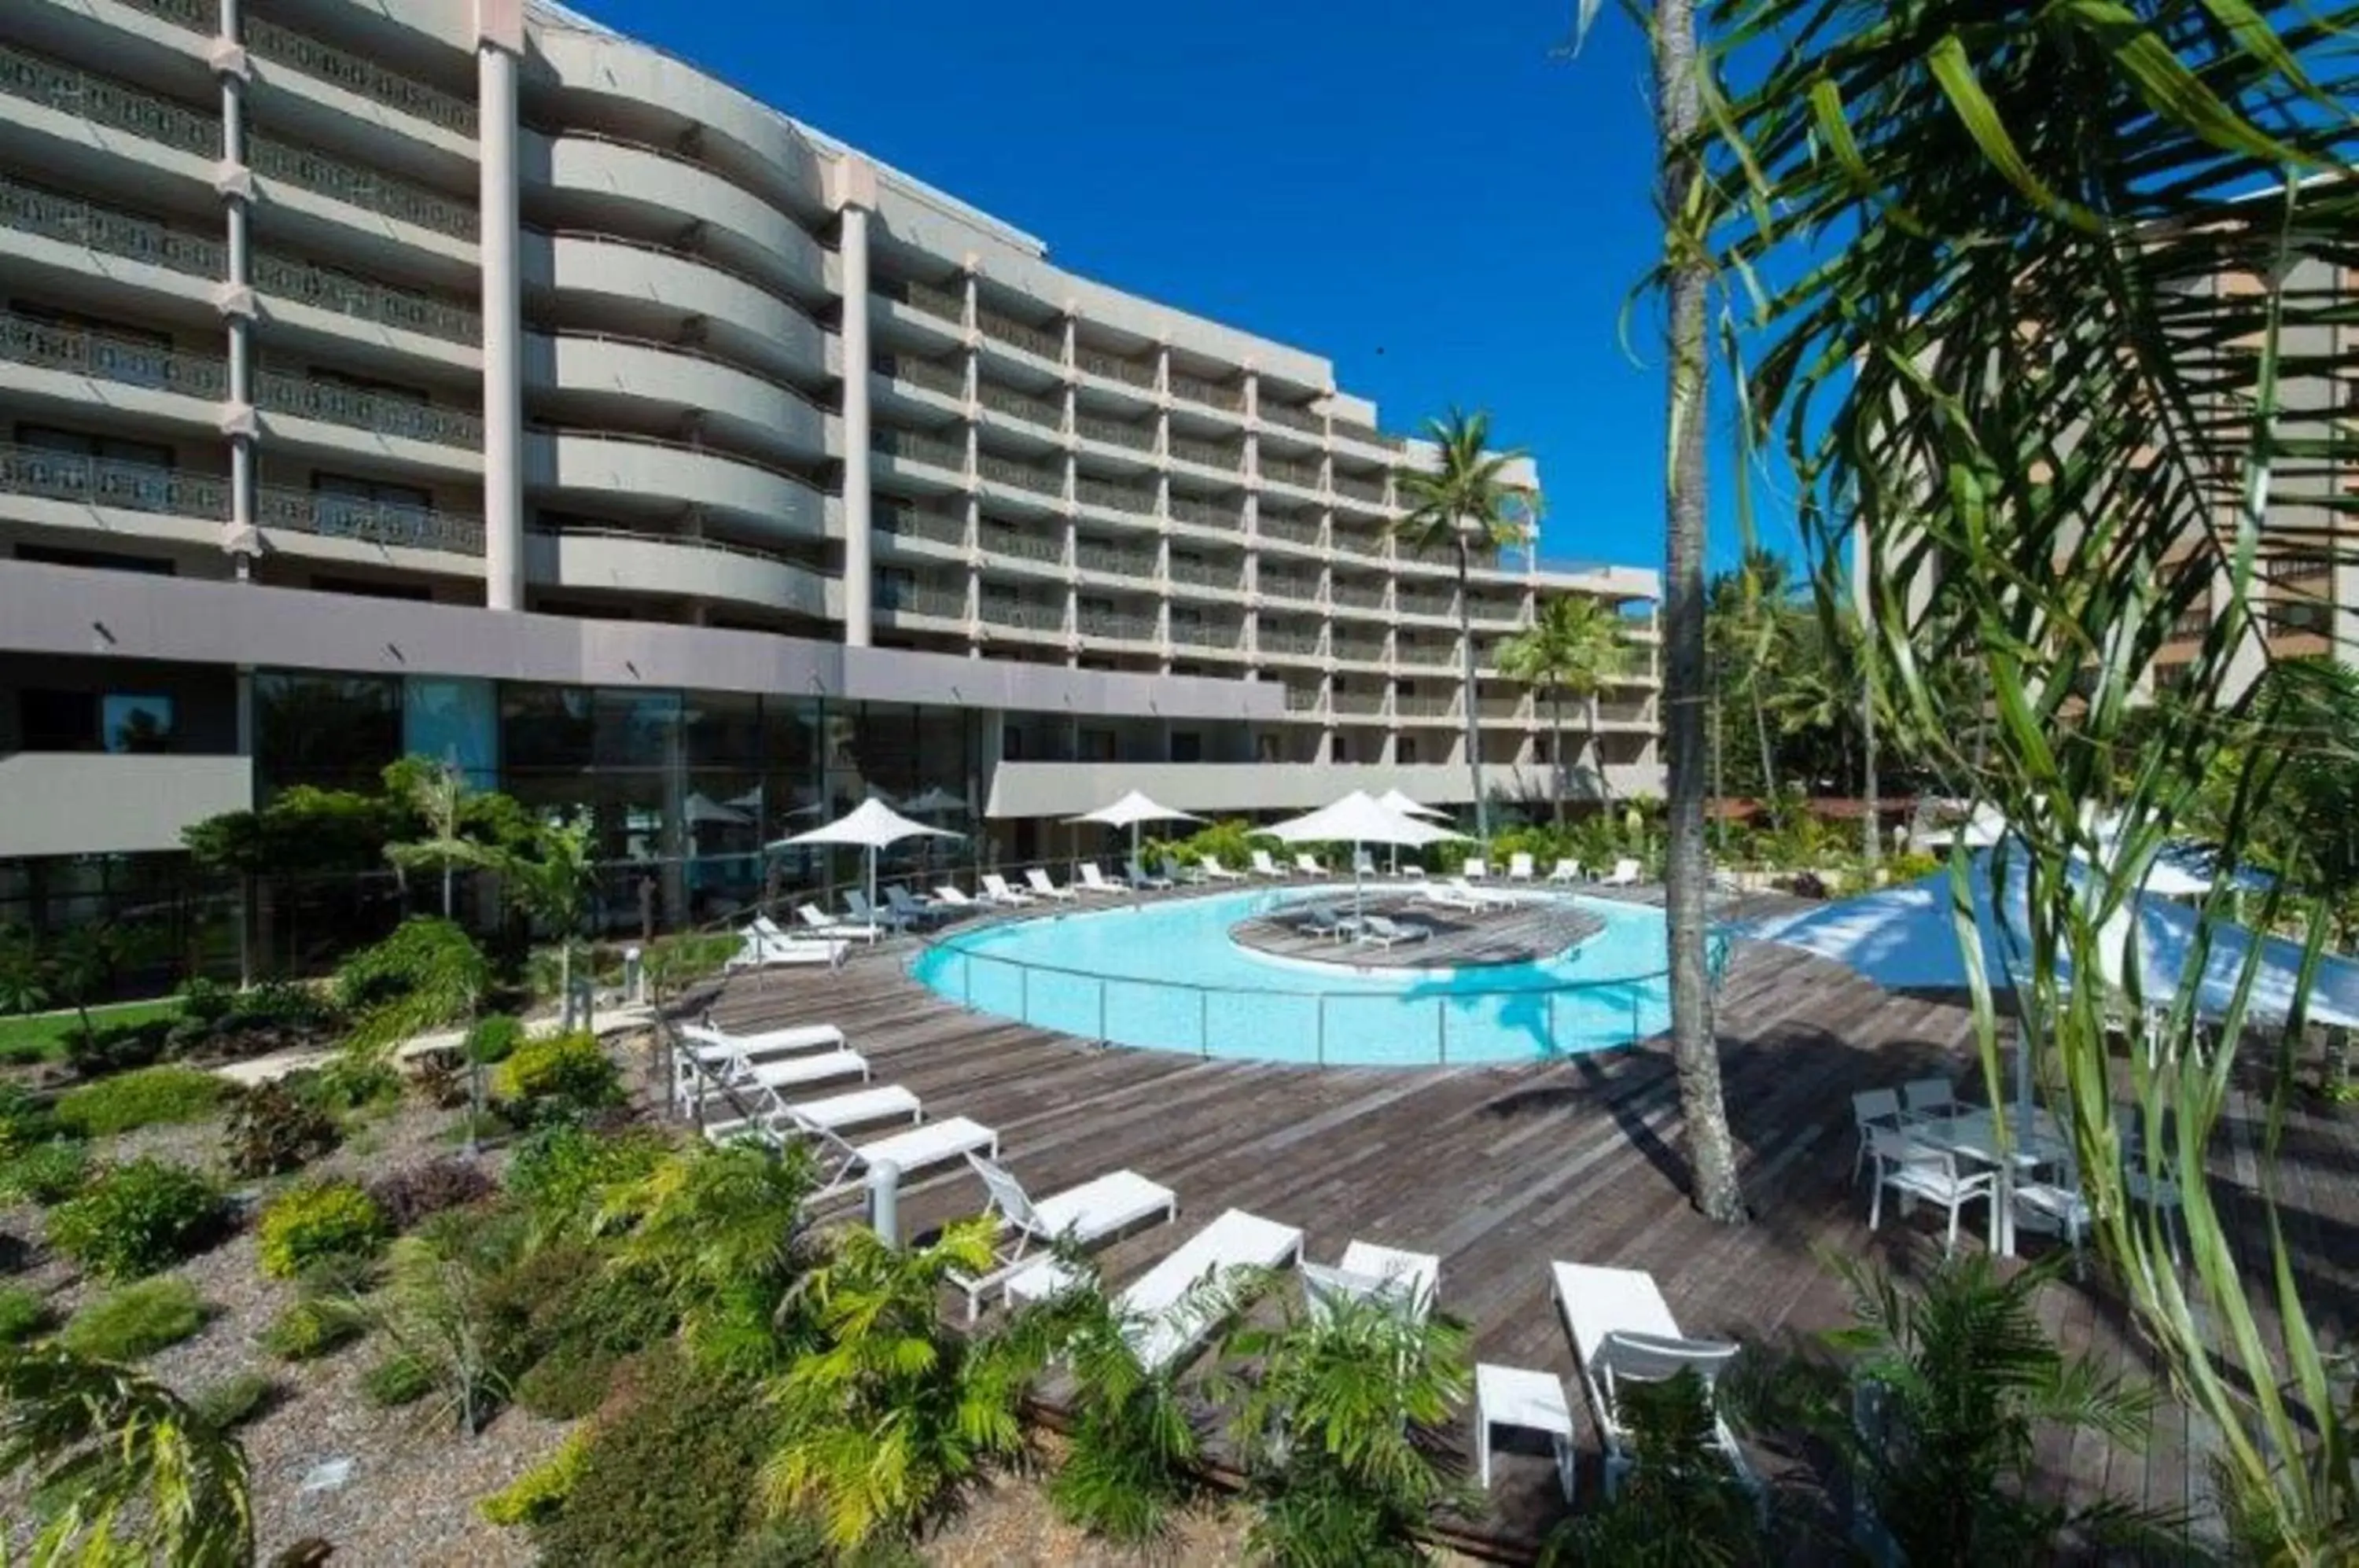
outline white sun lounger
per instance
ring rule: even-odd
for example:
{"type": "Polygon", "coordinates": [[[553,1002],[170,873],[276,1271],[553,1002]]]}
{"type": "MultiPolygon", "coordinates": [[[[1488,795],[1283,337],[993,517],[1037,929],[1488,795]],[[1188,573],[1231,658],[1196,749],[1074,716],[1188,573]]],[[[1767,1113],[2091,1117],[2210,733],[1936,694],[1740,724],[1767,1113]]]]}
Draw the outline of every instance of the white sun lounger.
{"type": "Polygon", "coordinates": [[[954,912],[973,910],[982,907],[980,903],[953,884],[945,884],[935,887],[933,896],[943,906],[954,912]]]}
{"type": "Polygon", "coordinates": [[[1328,874],[1325,869],[1313,856],[1307,853],[1299,853],[1295,856],[1294,865],[1296,871],[1302,875],[1316,877],[1325,877],[1328,874]]]}
{"type": "Polygon", "coordinates": [[[1192,866],[1166,857],[1162,862],[1163,875],[1171,883],[1193,886],[1205,884],[1212,879],[1208,872],[1200,866],[1192,866]]]}
{"type": "Polygon", "coordinates": [[[1167,1224],[1177,1217],[1177,1197],[1170,1190],[1129,1170],[1115,1171],[1034,1203],[1012,1172],[994,1161],[971,1153],[967,1157],[989,1193],[986,1213],[1000,1220],[1004,1232],[992,1270],[982,1276],[950,1275],[966,1297],[968,1322],[973,1323],[985,1294],[1021,1269],[1030,1268],[1040,1250],[1062,1239],[1085,1247],[1122,1232],[1159,1213],[1167,1224]]]}
{"type": "MultiPolygon", "coordinates": [[[[1618,1406],[1619,1383],[1665,1381],[1683,1369],[1694,1369],[1709,1389],[1738,1353],[1739,1346],[1724,1342],[1693,1340],[1683,1336],[1652,1276],[1645,1271],[1557,1262],[1552,1265],[1554,1296],[1575,1353],[1590,1405],[1605,1449],[1605,1486],[1610,1497],[1638,1459],[1618,1406]]],[[[1738,1475],[1751,1485],[1752,1475],[1730,1430],[1715,1412],[1716,1439],[1738,1475]]]]}
{"type": "Polygon", "coordinates": [[[839,966],[848,955],[848,942],[832,938],[799,939],[784,936],[770,938],[750,929],[742,933],[740,949],[724,962],[725,972],[802,965],[839,966]]]}
{"type": "Polygon", "coordinates": [[[806,902],[798,906],[794,913],[805,927],[824,936],[858,940],[874,943],[882,932],[875,923],[853,923],[832,919],[814,904],[806,902]]]}
{"type": "Polygon", "coordinates": [[[1306,1299],[1315,1313],[1343,1301],[1396,1301],[1401,1303],[1416,1320],[1422,1322],[1431,1311],[1437,1294],[1440,1262],[1438,1256],[1397,1250],[1354,1239],[1334,1267],[1301,1263],[1306,1299]]]}
{"type": "MultiPolygon", "coordinates": [[[[1120,1293],[1113,1303],[1126,1321],[1125,1335],[1146,1368],[1158,1372],[1182,1358],[1214,1328],[1219,1303],[1207,1301],[1196,1286],[1248,1269],[1276,1269],[1301,1260],[1301,1231],[1234,1208],[1227,1210],[1120,1293]]],[[[1077,1282],[1076,1273],[1050,1258],[1008,1279],[1006,1288],[1010,1301],[1045,1301],[1077,1282]]]]}
{"type": "Polygon", "coordinates": [[[1451,883],[1430,887],[1417,896],[1421,902],[1436,907],[1478,915],[1488,907],[1471,888],[1462,892],[1458,890],[1463,884],[1453,878],[1451,883]]]}
{"type": "Polygon", "coordinates": [[[681,1035],[697,1048],[700,1056],[710,1057],[714,1053],[734,1054],[751,1059],[790,1051],[846,1049],[847,1040],[842,1029],[832,1024],[790,1026],[745,1034],[733,1034],[708,1023],[682,1026],[681,1035]]]}
{"type": "Polygon", "coordinates": [[[1291,868],[1278,865],[1266,850],[1256,849],[1250,852],[1253,871],[1257,875],[1276,879],[1288,877],[1293,874],[1291,868]]]}
{"type": "Polygon", "coordinates": [[[835,1131],[796,1116],[788,1105],[777,1122],[778,1132],[810,1137],[819,1158],[822,1181],[814,1197],[834,1196],[859,1188],[874,1166],[889,1160],[906,1176],[949,1162],[980,1149],[997,1157],[998,1133],[962,1116],[930,1122],[880,1139],[854,1145],[835,1131]]]}
{"type": "Polygon", "coordinates": [[[1507,873],[1508,879],[1512,881],[1532,881],[1536,874],[1534,859],[1530,854],[1518,852],[1511,855],[1507,873]]]}
{"type": "Polygon", "coordinates": [[[1580,880],[1582,867],[1578,860],[1570,858],[1560,858],[1556,862],[1547,879],[1550,884],[1573,884],[1580,880]]]}
{"type": "Polygon", "coordinates": [[[1431,928],[1420,922],[1408,920],[1397,920],[1385,916],[1370,914],[1364,917],[1357,940],[1375,943],[1386,950],[1400,942],[1412,942],[1430,939],[1433,933],[1431,928]]]}
{"type": "Polygon", "coordinates": [[[1471,900],[1473,907],[1479,909],[1495,909],[1514,907],[1516,900],[1512,896],[1475,887],[1463,877],[1451,877],[1444,885],[1451,892],[1462,900],[1471,900]]]}
{"type": "Polygon", "coordinates": [[[1026,872],[1027,885],[1037,894],[1055,901],[1073,901],[1078,896],[1071,887],[1056,885],[1043,868],[1034,867],[1026,872]]]}
{"type": "Polygon", "coordinates": [[[1226,868],[1215,855],[1207,855],[1201,857],[1201,868],[1204,877],[1215,881],[1236,880],[1245,880],[1245,873],[1226,868]]]}
{"type": "Polygon", "coordinates": [[[1636,887],[1643,880],[1643,873],[1640,862],[1634,858],[1618,859],[1612,871],[1601,880],[1601,886],[1621,887],[1636,887]]]}
{"type": "Polygon", "coordinates": [[[1461,878],[1469,882],[1485,879],[1491,875],[1486,861],[1479,856],[1466,858],[1462,864],[1461,878]]]}
{"type": "Polygon", "coordinates": [[[980,880],[984,902],[1011,907],[1027,906],[1034,901],[1031,896],[1015,891],[999,873],[982,874],[980,880]]]}
{"type": "Polygon", "coordinates": [[[884,1085],[788,1105],[753,1118],[707,1124],[702,1130],[708,1140],[723,1145],[756,1132],[762,1127],[785,1123],[836,1130],[868,1123],[906,1118],[917,1123],[922,1116],[919,1096],[902,1085],[884,1085]]]}
{"type": "Polygon", "coordinates": [[[1130,889],[1105,878],[1096,862],[1083,861],[1077,867],[1078,882],[1074,885],[1080,892],[1095,895],[1117,897],[1128,896],[1130,889]]]}

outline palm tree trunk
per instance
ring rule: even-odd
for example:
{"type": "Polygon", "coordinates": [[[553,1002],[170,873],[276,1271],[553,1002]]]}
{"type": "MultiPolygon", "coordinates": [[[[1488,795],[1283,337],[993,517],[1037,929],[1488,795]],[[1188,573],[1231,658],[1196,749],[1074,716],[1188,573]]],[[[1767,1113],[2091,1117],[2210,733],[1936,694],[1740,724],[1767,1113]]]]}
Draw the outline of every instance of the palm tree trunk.
{"type": "Polygon", "coordinates": [[[1871,873],[1880,858],[1881,844],[1877,772],[1877,740],[1872,687],[1864,681],[1862,691],[1863,794],[1864,808],[1864,850],[1871,873]]]}
{"type": "Polygon", "coordinates": [[[1552,718],[1551,756],[1555,783],[1553,822],[1560,834],[1565,826],[1567,776],[1562,758],[1562,743],[1564,733],[1561,687],[1552,686],[1550,691],[1552,718]]]}
{"type": "Polygon", "coordinates": [[[1706,962],[1707,870],[1704,831],[1706,661],[1704,415],[1707,381],[1707,268],[1696,260],[1701,246],[1677,233],[1701,172],[1689,148],[1701,120],[1692,0],[1656,0],[1652,40],[1660,166],[1658,199],[1672,265],[1667,281],[1669,360],[1666,572],[1668,802],[1667,903],[1671,991],[1672,1052],[1680,1090],[1692,1201],[1708,1218],[1733,1225],[1745,1221],[1714,1039],[1706,962]]]}
{"type": "Polygon", "coordinates": [[[1756,725],[1761,773],[1762,801],[1775,821],[1777,797],[1775,755],[1758,684],[1760,677],[1757,670],[1749,680],[1751,705],[1756,725]]]}
{"type": "Polygon", "coordinates": [[[1483,787],[1479,731],[1478,695],[1475,653],[1471,632],[1471,607],[1468,601],[1469,581],[1469,550],[1462,536],[1458,542],[1458,601],[1462,651],[1465,738],[1470,781],[1473,793],[1478,845],[1482,854],[1487,855],[1489,840],[1487,803],[1483,787]]]}

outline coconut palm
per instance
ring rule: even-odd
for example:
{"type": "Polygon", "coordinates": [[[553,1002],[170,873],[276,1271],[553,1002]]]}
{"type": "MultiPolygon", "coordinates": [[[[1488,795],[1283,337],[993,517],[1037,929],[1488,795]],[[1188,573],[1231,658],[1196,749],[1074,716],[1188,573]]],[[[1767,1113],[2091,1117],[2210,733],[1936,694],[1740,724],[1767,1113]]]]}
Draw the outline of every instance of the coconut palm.
{"type": "Polygon", "coordinates": [[[52,1345],[0,1354],[0,1475],[29,1469],[43,1517],[27,1558],[35,1565],[150,1562],[212,1568],[242,1568],[253,1561],[253,1524],[246,1459],[237,1442],[203,1421],[168,1388],[135,1369],[84,1357],[52,1345]]]}
{"type": "Polygon", "coordinates": [[[440,871],[441,914],[446,920],[454,917],[454,875],[457,870],[493,867],[498,864],[497,851],[470,836],[466,832],[470,790],[463,772],[452,762],[429,763],[422,758],[406,757],[387,767],[385,779],[388,793],[406,802],[425,823],[427,836],[414,841],[387,844],[384,855],[400,875],[419,868],[440,871]]]}
{"type": "MultiPolygon", "coordinates": [[[[1555,822],[1560,828],[1564,822],[1567,778],[1563,763],[1564,702],[1568,696],[1585,704],[1625,668],[1629,647],[1620,615],[1603,601],[1590,596],[1567,594],[1542,601],[1531,626],[1500,647],[1499,667],[1513,678],[1548,694],[1551,706],[1551,754],[1555,775],[1555,822]]],[[[1603,793],[1603,769],[1595,766],[1595,730],[1593,723],[1587,729],[1582,758],[1597,773],[1603,793]]]]}
{"type": "Polygon", "coordinates": [[[1477,838],[1487,846],[1489,814],[1482,778],[1476,662],[1468,589],[1471,566],[1525,539],[1529,503],[1527,491],[1508,477],[1524,454],[1519,451],[1491,451],[1489,414],[1479,410],[1468,413],[1453,407],[1446,416],[1429,421],[1427,438],[1438,451],[1431,466],[1408,462],[1396,470],[1393,482],[1405,513],[1390,525],[1395,538],[1417,554],[1455,551],[1458,583],[1458,611],[1467,762],[1476,812],[1477,838]]]}
{"type": "Polygon", "coordinates": [[[571,977],[574,952],[585,922],[596,884],[597,867],[594,856],[594,826],[587,811],[556,817],[535,827],[524,850],[504,853],[497,863],[506,887],[535,919],[552,930],[557,936],[563,1028],[588,1027],[589,1019],[577,1018],[571,977]]]}
{"type": "MultiPolygon", "coordinates": [[[[1705,147],[1734,201],[1698,254],[1766,280],[1748,351],[1745,430],[1782,446],[1821,597],[1849,595],[1844,566],[1857,531],[1876,568],[1859,576],[1875,691],[1913,714],[1913,732],[2012,825],[2006,870],[2024,889],[2027,952],[2012,1009],[2071,1128],[2111,1273],[2214,1443],[2232,1515],[2259,1535],[2269,1562],[2346,1563],[2359,1545],[2359,1431],[2332,1334],[2310,1321],[2319,1275],[2277,1213],[2271,1160],[2245,1203],[2218,1205],[2201,1179],[2183,1179],[2186,1268],[2143,1206],[2124,1202],[2124,1134],[2141,1129],[2139,1176],[2201,1171],[2218,1150],[2238,1070],[2279,1075],[2236,1138],[2276,1148],[2298,1052],[2238,1053],[2253,968],[2202,1021],[2194,994],[2146,995],[2135,965],[2124,976],[2136,1037],[2124,1050],[2107,987],[2065,981],[2106,971],[2136,878],[2079,875],[2093,844],[2082,809],[2112,818],[2111,864],[2145,865],[2224,768],[2234,780],[2223,857],[2238,862],[2293,747],[2236,745],[2247,718],[2269,722],[2253,676],[2270,660],[2266,615],[2287,596],[2261,563],[2282,553],[2348,565],[2354,431],[2345,395],[2349,269],[2359,265],[2359,4],[2012,8],[1937,0],[1900,7],[1809,6],[1791,0],[1713,0],[1724,78],[1705,147]],[[1927,671],[1971,659],[1985,676],[1991,723],[1978,759],[1927,671]],[[2126,1077],[2137,1122],[2114,1108],[2126,1077]]],[[[1995,1006],[1978,981],[1974,1019],[1986,1079],[2004,1073],[1995,1006]]],[[[2261,926],[2286,912],[2282,887],[2258,897],[2261,926]]],[[[2331,920],[2311,907],[2305,941],[2322,947],[2331,920]]],[[[2223,885],[2199,918],[2223,920],[2232,891],[2223,885]]]]}

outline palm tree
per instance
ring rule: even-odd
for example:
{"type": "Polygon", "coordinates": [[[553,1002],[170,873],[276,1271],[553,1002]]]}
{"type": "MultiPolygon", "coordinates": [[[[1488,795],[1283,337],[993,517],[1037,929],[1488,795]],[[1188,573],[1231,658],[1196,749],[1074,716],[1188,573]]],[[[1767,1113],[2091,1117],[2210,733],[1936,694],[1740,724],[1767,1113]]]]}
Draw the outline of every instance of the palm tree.
{"type": "Polygon", "coordinates": [[[469,837],[465,831],[469,788],[463,773],[453,762],[429,763],[419,757],[406,757],[387,767],[385,777],[387,793],[406,801],[424,822],[428,834],[419,841],[387,844],[384,854],[400,875],[419,867],[440,870],[441,914],[447,920],[454,915],[454,874],[457,869],[488,867],[497,864],[497,852],[469,837]]]}
{"type": "Polygon", "coordinates": [[[538,824],[531,835],[527,853],[506,853],[498,860],[501,874],[516,898],[535,918],[553,929],[558,938],[563,1028],[588,1026],[588,1019],[577,1018],[571,977],[572,955],[589,910],[598,872],[594,856],[594,827],[589,812],[584,811],[538,824]]]}
{"type": "Polygon", "coordinates": [[[1476,663],[1468,587],[1470,569],[1478,558],[1486,561],[1524,537],[1527,492],[1508,479],[1509,471],[1525,455],[1519,451],[1494,452],[1489,449],[1489,415],[1484,411],[1464,412],[1453,407],[1445,417],[1429,421],[1428,438],[1439,451],[1431,467],[1407,463],[1394,472],[1396,492],[1406,510],[1390,525],[1393,535],[1417,554],[1456,550],[1463,708],[1467,762],[1476,811],[1477,839],[1488,847],[1488,809],[1482,780],[1476,663]]]}
{"type": "Polygon", "coordinates": [[[48,1511],[27,1558],[33,1564],[151,1562],[210,1568],[243,1568],[253,1561],[253,1523],[246,1458],[236,1440],[211,1426],[167,1388],[137,1371],[46,1345],[0,1355],[0,1475],[32,1470],[32,1496],[43,1500],[48,1511]]]}
{"type": "MultiPolygon", "coordinates": [[[[1564,822],[1567,776],[1562,763],[1563,701],[1569,696],[1586,703],[1625,668],[1628,647],[1621,617],[1603,601],[1585,595],[1556,595],[1541,604],[1530,627],[1504,644],[1499,650],[1499,666],[1513,678],[1548,693],[1551,705],[1551,754],[1555,776],[1555,822],[1560,829],[1564,822]]],[[[1582,757],[1594,766],[1595,726],[1588,725],[1582,757]]],[[[1603,775],[1597,768],[1602,795],[1603,775]]]]}

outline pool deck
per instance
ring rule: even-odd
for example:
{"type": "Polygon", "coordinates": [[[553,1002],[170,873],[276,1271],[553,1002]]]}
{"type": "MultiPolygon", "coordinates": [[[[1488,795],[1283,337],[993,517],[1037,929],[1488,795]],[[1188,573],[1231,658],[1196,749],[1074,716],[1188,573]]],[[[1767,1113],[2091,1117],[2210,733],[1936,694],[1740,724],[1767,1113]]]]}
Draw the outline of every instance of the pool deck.
{"type": "MultiPolygon", "coordinates": [[[[1549,1062],[1440,1069],[1310,1068],[1107,1048],[965,1010],[908,979],[891,951],[864,954],[840,971],[735,977],[708,1001],[724,1028],[833,1021],[874,1063],[876,1082],[907,1083],[935,1116],[967,1115],[999,1131],[1005,1160],[1037,1195],[1128,1166],[1178,1191],[1181,1219],[1125,1238],[1100,1254],[1111,1284],[1133,1279],[1223,1210],[1234,1206],[1304,1228],[1310,1258],[1332,1262],[1353,1238],[1440,1255],[1440,1308],[1469,1324],[1477,1359],[1547,1370],[1566,1378],[1579,1437],[1583,1499],[1598,1496],[1598,1442],[1548,1284],[1550,1258],[1651,1271],[1685,1332],[1761,1343],[1823,1331],[1846,1322],[1845,1292],[1821,1256],[1876,1257],[1921,1269],[1939,1243],[1930,1212],[1867,1232],[1864,1188],[1853,1188],[1852,1091],[1936,1073],[1965,1079],[1971,1017],[1951,1001],[1885,992],[1845,968],[1782,948],[1740,942],[1717,997],[1724,1093],[1754,1221],[1735,1229],[1708,1224],[1685,1201],[1680,1106],[1669,1056],[1659,1041],[1549,1062]]],[[[2359,1245],[2359,1122],[2296,1111],[2280,1159],[2279,1176],[2314,1314],[2335,1339],[2350,1329],[2359,1245]]],[[[2212,1521],[2200,1427],[2168,1400],[2142,1453],[2082,1437],[2043,1452],[2042,1486],[2081,1498],[2098,1491],[2212,1521]]],[[[2043,1290],[2041,1314],[2067,1348],[2149,1369],[2115,1291],[2065,1276],[2043,1290]]],[[[1532,1540],[1562,1512],[1549,1464],[1535,1450],[1503,1454],[1475,1535],[1510,1550],[1532,1540]]],[[[914,1237],[982,1206],[981,1184],[963,1169],[906,1187],[901,1225],[914,1237]]],[[[2211,1173],[2230,1212],[2251,1211],[2258,1113],[2240,1095],[2211,1173]]]]}
{"type": "MultiPolygon", "coordinates": [[[[1418,924],[1431,936],[1386,947],[1369,941],[1343,942],[1301,931],[1293,919],[1254,918],[1233,926],[1228,934],[1239,945],[1276,957],[1352,967],[1455,969],[1530,963],[1556,955],[1603,929],[1603,920],[1560,898],[1526,898],[1508,907],[1477,912],[1442,907],[1395,883],[1372,886],[1363,897],[1364,912],[1418,924]]],[[[1353,913],[1353,896],[1347,888],[1341,896],[1314,899],[1340,914],[1353,913]]]]}

